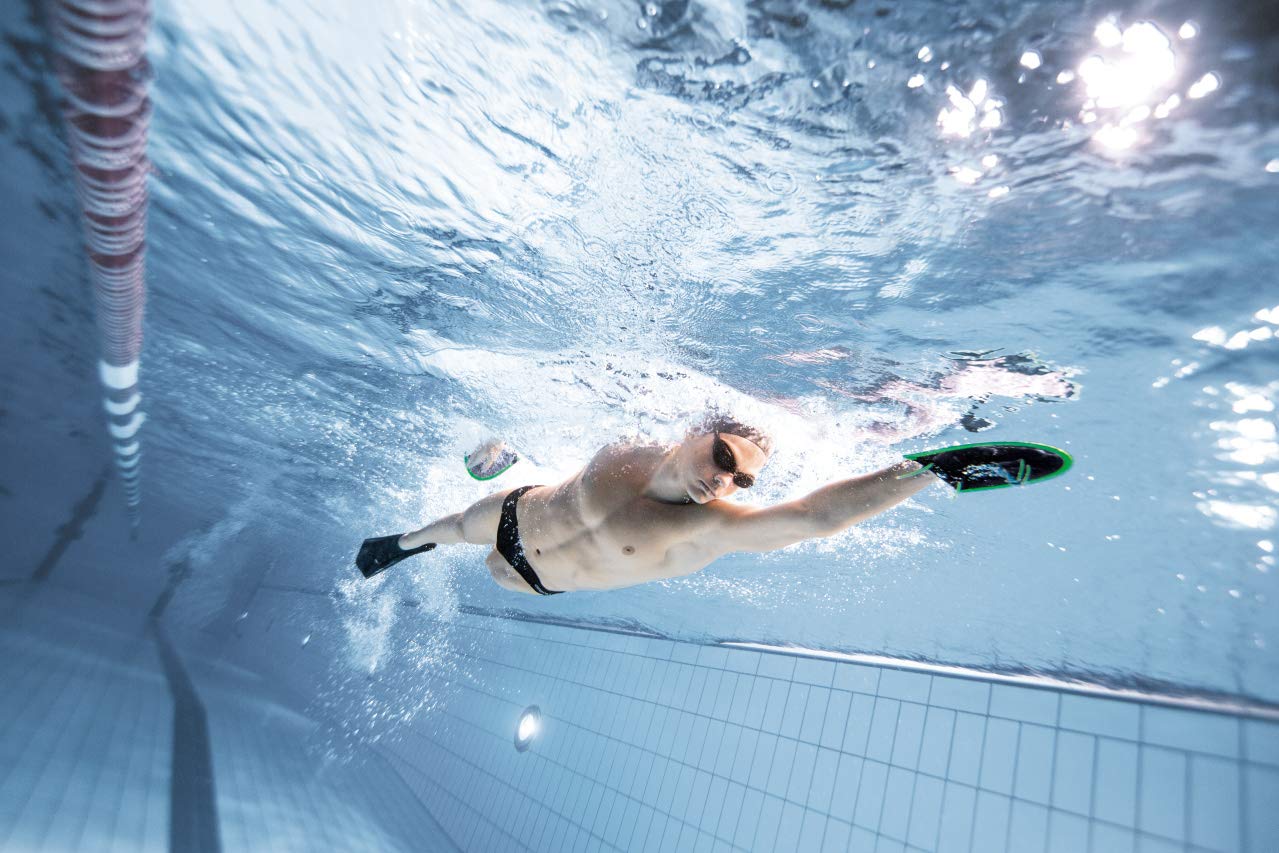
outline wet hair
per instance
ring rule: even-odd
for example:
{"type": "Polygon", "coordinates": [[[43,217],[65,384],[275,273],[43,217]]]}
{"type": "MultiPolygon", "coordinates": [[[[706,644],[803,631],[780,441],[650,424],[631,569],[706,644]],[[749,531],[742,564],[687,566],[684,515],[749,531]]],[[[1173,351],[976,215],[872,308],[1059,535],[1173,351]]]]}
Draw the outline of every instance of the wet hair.
{"type": "Polygon", "coordinates": [[[741,422],[729,416],[718,413],[710,413],[701,422],[689,430],[691,435],[712,434],[716,432],[738,436],[751,442],[762,450],[766,458],[771,457],[773,450],[773,441],[768,435],[756,428],[741,422]]]}

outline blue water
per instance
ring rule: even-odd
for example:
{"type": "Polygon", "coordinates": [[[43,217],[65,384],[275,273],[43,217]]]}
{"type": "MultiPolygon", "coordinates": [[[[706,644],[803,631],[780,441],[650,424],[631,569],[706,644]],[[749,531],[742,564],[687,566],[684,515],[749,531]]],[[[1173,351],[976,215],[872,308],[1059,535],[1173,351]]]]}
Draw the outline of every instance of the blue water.
{"type": "MultiPolygon", "coordinates": [[[[263,584],[336,596],[343,619],[304,626],[338,643],[334,671],[438,660],[448,636],[421,639],[418,616],[476,607],[638,627],[671,637],[760,641],[1279,699],[1276,539],[1279,264],[1279,50],[1264,5],[1040,3],[876,4],[547,2],[207,4],[170,0],[156,7],[144,402],[144,518],[139,541],[128,541],[117,487],[110,485],[54,573],[61,583],[119,605],[147,602],[184,566],[169,612],[175,643],[211,642],[246,616],[263,584]],[[349,560],[362,537],[415,527],[500,488],[567,477],[609,440],[671,441],[710,403],[733,410],[772,432],[779,450],[745,503],[780,502],[934,445],[1000,439],[1047,442],[1075,455],[1071,473],[1036,487],[951,498],[940,487],[843,534],[764,556],[734,555],[691,577],[610,592],[531,599],[493,586],[476,545],[440,550],[373,584],[356,580],[349,560]],[[488,434],[504,436],[525,459],[493,484],[472,481],[460,459],[488,434]]],[[[94,332],[74,200],[39,18],[31,7],[7,6],[0,83],[0,187],[7,209],[0,240],[4,285],[0,503],[7,578],[28,577],[91,491],[108,457],[94,374],[94,332]]]]}

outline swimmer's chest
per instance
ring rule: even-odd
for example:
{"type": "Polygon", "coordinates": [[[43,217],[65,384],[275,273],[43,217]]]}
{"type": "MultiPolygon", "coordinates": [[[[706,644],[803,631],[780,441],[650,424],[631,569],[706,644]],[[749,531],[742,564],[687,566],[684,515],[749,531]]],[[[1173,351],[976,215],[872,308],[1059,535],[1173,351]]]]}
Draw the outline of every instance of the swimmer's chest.
{"type": "Polygon", "coordinates": [[[643,498],[637,498],[630,503],[617,507],[595,527],[590,537],[600,573],[628,575],[637,571],[655,576],[700,567],[690,565],[704,549],[699,547],[699,540],[705,533],[709,519],[707,511],[696,505],[670,505],[643,498]]]}

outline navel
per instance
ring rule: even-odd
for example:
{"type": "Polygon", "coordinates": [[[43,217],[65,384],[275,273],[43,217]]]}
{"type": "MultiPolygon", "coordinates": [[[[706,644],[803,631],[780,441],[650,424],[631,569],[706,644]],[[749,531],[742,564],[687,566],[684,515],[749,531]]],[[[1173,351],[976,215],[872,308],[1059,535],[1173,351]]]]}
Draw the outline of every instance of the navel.
{"type": "Polygon", "coordinates": [[[622,548],[624,554],[631,555],[635,553],[635,547],[631,545],[627,545],[622,548]]]}

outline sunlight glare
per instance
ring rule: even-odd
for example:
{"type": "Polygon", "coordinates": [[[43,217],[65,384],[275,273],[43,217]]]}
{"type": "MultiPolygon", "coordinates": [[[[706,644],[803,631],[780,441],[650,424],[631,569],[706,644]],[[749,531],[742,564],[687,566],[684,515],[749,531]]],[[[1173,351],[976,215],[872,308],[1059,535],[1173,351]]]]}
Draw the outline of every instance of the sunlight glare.
{"type": "Polygon", "coordinates": [[[1199,99],[1218,89],[1220,85],[1220,79],[1214,72],[1208,72],[1191,86],[1187,92],[1188,97],[1194,99],[1199,99]]]}
{"type": "Polygon", "coordinates": [[[942,109],[938,114],[937,123],[942,129],[942,136],[950,135],[968,138],[976,127],[984,129],[993,129],[1001,126],[1003,119],[1002,110],[1003,102],[995,98],[989,97],[989,85],[985,79],[977,79],[966,97],[955,85],[948,85],[946,91],[951,107],[942,109]],[[981,117],[977,119],[980,107],[981,117]]]}
{"type": "Polygon", "coordinates": [[[1137,141],[1136,131],[1129,127],[1124,127],[1106,124],[1094,134],[1093,139],[1107,148],[1116,151],[1121,151],[1131,148],[1137,141]]]}
{"type": "Polygon", "coordinates": [[[1124,32],[1122,40],[1124,56],[1112,64],[1096,54],[1087,57],[1080,65],[1078,71],[1085,84],[1087,96],[1103,109],[1133,106],[1146,100],[1157,88],[1171,79],[1175,64],[1170,42],[1157,27],[1147,22],[1140,22],[1131,26],[1124,32]]]}
{"type": "Polygon", "coordinates": [[[1099,43],[1106,47],[1112,47],[1118,45],[1122,40],[1122,36],[1120,31],[1112,20],[1108,19],[1099,23],[1094,30],[1094,36],[1099,43]]]}

